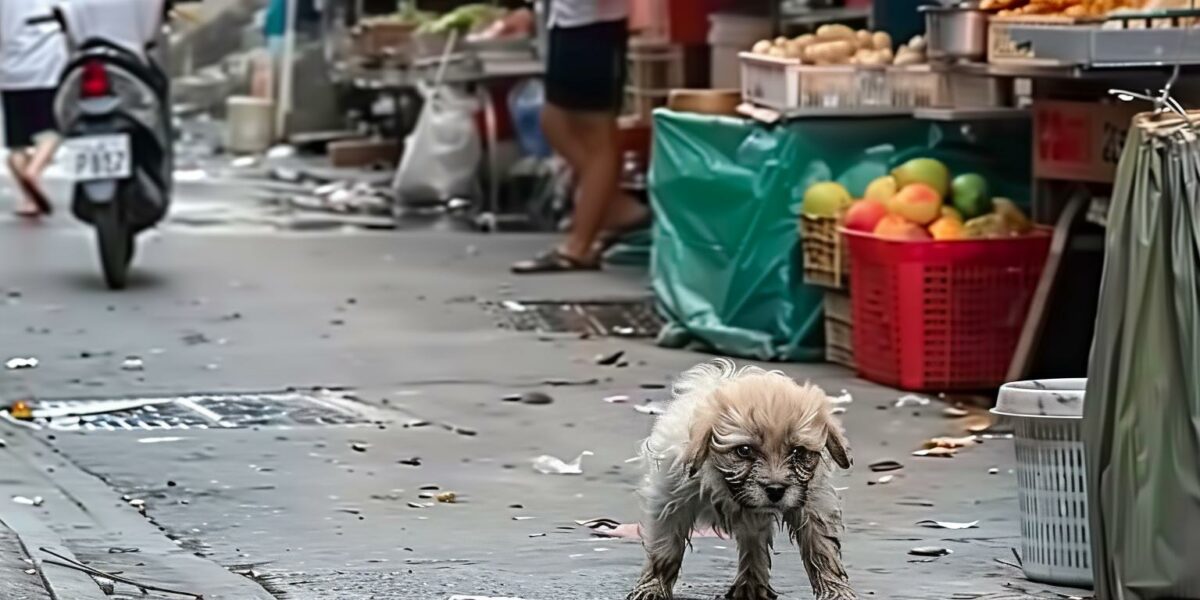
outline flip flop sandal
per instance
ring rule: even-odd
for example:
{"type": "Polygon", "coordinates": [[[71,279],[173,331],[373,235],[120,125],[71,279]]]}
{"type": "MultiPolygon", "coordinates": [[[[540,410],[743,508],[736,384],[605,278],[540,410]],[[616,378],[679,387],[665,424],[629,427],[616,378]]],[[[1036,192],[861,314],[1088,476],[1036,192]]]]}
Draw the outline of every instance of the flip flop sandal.
{"type": "Polygon", "coordinates": [[[41,218],[44,214],[37,208],[35,207],[31,209],[20,209],[14,210],[12,214],[16,217],[28,220],[36,220],[41,218]]]}
{"type": "Polygon", "coordinates": [[[533,274],[599,270],[599,264],[586,262],[565,255],[556,249],[541,254],[530,260],[518,262],[512,265],[511,270],[514,274],[533,274]]]}
{"type": "MultiPolygon", "coordinates": [[[[35,204],[40,214],[48,216],[53,213],[53,207],[43,192],[35,186],[26,178],[19,175],[15,177],[17,183],[35,204]]],[[[19,214],[26,211],[18,211],[19,214]]]]}

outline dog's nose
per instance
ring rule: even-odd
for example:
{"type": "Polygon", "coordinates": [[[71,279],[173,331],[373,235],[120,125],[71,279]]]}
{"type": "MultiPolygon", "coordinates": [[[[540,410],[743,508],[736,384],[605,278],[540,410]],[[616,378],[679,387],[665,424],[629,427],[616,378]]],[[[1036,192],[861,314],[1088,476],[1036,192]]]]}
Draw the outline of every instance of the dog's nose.
{"type": "Polygon", "coordinates": [[[786,493],[788,488],[786,485],[778,484],[764,485],[764,490],[769,500],[773,502],[778,502],[783,498],[786,493]]]}

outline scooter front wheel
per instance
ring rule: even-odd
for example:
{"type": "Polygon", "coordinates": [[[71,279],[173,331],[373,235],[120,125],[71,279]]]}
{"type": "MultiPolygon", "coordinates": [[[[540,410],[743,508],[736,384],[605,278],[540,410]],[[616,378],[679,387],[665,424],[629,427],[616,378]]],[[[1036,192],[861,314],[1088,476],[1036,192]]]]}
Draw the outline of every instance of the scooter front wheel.
{"type": "Polygon", "coordinates": [[[134,240],[131,228],[117,205],[113,203],[106,206],[96,208],[93,214],[93,219],[104,278],[109,288],[113,290],[125,289],[130,261],[132,260],[134,240]]]}

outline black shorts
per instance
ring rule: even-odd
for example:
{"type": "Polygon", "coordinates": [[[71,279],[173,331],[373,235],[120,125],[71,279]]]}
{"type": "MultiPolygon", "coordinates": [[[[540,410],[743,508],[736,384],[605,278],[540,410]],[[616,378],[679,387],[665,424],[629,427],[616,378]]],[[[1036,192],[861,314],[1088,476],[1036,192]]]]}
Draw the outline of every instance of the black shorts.
{"type": "Polygon", "coordinates": [[[6,147],[10,149],[33,147],[37,135],[47,132],[56,131],[56,126],[53,107],[55,95],[55,89],[32,89],[30,90],[4,90],[0,95],[3,105],[4,127],[6,134],[6,147]]]}
{"type": "Polygon", "coordinates": [[[619,113],[623,102],[628,44],[628,28],[625,19],[576,27],[550,29],[545,85],[547,102],[567,110],[619,113]]]}

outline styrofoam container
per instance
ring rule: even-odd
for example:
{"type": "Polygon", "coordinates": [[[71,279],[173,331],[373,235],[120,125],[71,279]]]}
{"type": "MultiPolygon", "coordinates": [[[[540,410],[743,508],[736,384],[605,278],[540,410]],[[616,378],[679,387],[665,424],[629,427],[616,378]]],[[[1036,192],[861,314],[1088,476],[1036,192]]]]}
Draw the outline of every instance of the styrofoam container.
{"type": "Polygon", "coordinates": [[[1026,576],[1032,580],[1051,584],[1090,587],[1093,582],[1092,560],[1089,531],[1084,446],[1082,440],[1082,423],[1086,379],[1050,379],[1008,383],[1001,387],[996,408],[991,412],[1011,418],[1015,427],[1015,444],[1021,520],[1022,564],[1026,576]]]}

